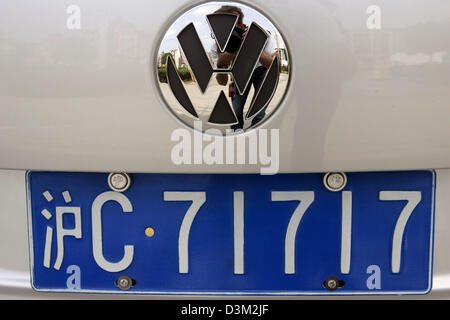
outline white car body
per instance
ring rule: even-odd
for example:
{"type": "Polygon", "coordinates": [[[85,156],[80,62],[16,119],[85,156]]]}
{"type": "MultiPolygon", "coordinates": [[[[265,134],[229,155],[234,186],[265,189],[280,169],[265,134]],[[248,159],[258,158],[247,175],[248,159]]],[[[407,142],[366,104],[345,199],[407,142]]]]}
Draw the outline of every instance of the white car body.
{"type": "MultiPolygon", "coordinates": [[[[139,0],[117,1],[100,0],[54,1],[46,0],[18,2],[7,0],[0,3],[0,255],[0,298],[79,298],[83,295],[37,293],[31,289],[29,275],[25,172],[31,170],[107,172],[190,173],[259,173],[259,167],[251,165],[176,165],[171,160],[171,133],[181,126],[167,109],[158,89],[154,66],[159,43],[171,21],[184,10],[202,2],[182,0],[151,1],[139,0]],[[71,13],[69,5],[77,5],[81,13],[81,29],[69,29],[66,23],[71,13]]],[[[243,2],[263,12],[280,30],[289,49],[291,70],[290,86],[278,111],[260,127],[280,130],[280,173],[372,171],[435,169],[437,174],[434,272],[433,289],[426,298],[450,298],[450,218],[448,212],[450,205],[450,143],[450,45],[447,32],[450,27],[450,2],[435,0],[376,0],[381,19],[380,26],[370,26],[374,1],[292,0],[271,1],[251,0],[243,2]]]]}

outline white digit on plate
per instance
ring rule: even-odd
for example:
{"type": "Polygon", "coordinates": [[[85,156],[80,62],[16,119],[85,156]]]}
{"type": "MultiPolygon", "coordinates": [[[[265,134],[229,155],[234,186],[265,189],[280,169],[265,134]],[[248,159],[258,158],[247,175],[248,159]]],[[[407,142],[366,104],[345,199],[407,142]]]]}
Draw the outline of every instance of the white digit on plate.
{"type": "Polygon", "coordinates": [[[341,238],[341,274],[347,274],[350,272],[351,252],[351,238],[352,216],[352,191],[342,191],[342,215],[341,238]]]}
{"type": "Polygon", "coordinates": [[[235,191],[234,194],[234,274],[244,274],[244,212],[244,193],[241,191],[235,191]]]}
{"type": "Polygon", "coordinates": [[[179,273],[183,274],[188,273],[188,244],[190,229],[194,219],[201,206],[206,202],[206,192],[170,192],[166,191],[168,192],[164,192],[164,201],[192,201],[192,203],[184,217],[180,228],[178,244],[179,264],[179,273]]]}
{"type": "Polygon", "coordinates": [[[97,196],[92,205],[92,239],[94,260],[95,260],[99,267],[108,272],[117,272],[125,270],[131,263],[133,259],[134,250],[134,246],[130,245],[124,245],[124,256],[119,262],[113,263],[106,260],[103,255],[102,240],[102,206],[108,201],[115,201],[121,205],[123,212],[129,213],[133,211],[132,205],[127,197],[121,193],[111,191],[107,191],[97,196]]]}
{"type": "Polygon", "coordinates": [[[379,199],[383,201],[408,201],[406,205],[402,210],[397,221],[394,231],[392,245],[391,268],[393,273],[399,273],[400,269],[401,258],[401,254],[403,235],[406,225],[412,213],[416,206],[420,203],[421,199],[421,192],[417,191],[380,191],[379,195],[379,199]]]}
{"type": "Polygon", "coordinates": [[[314,192],[312,191],[303,192],[297,191],[272,191],[272,201],[300,201],[300,203],[295,210],[289,222],[286,234],[285,241],[285,274],[295,274],[295,242],[297,230],[300,222],[305,212],[314,200],[314,192]]]}

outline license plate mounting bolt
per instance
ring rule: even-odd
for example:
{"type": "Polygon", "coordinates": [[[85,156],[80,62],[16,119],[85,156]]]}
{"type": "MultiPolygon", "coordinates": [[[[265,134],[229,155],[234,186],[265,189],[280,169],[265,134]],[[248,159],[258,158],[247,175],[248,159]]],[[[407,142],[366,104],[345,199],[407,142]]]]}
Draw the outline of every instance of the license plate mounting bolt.
{"type": "Polygon", "coordinates": [[[347,183],[347,177],[345,173],[343,172],[328,172],[330,173],[326,173],[323,177],[323,183],[324,185],[329,191],[336,192],[340,191],[344,189],[347,183]]]}
{"type": "Polygon", "coordinates": [[[338,289],[343,287],[345,284],[345,282],[335,277],[329,277],[323,282],[323,286],[330,291],[334,291],[338,289]]]}
{"type": "Polygon", "coordinates": [[[111,189],[117,192],[122,192],[127,191],[131,184],[131,176],[126,173],[120,172],[118,173],[110,173],[108,176],[108,184],[111,189]]]}
{"type": "Polygon", "coordinates": [[[125,291],[130,289],[133,285],[134,286],[136,282],[134,280],[127,276],[121,276],[116,280],[116,284],[120,289],[125,291]]]}

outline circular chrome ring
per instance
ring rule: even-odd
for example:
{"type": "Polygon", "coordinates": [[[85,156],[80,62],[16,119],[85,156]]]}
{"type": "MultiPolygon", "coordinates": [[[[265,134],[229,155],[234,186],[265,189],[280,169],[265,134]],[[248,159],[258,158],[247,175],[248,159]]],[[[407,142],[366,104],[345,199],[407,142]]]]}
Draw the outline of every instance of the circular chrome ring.
{"type": "Polygon", "coordinates": [[[235,132],[257,127],[274,114],[281,103],[288,88],[290,68],[288,49],[282,35],[272,22],[260,12],[252,7],[236,2],[207,2],[194,7],[181,14],[169,27],[162,40],[158,50],[155,69],[161,93],[170,112],[184,124],[199,131],[211,129],[208,133],[217,134],[228,133],[227,129],[231,129],[235,132]]]}

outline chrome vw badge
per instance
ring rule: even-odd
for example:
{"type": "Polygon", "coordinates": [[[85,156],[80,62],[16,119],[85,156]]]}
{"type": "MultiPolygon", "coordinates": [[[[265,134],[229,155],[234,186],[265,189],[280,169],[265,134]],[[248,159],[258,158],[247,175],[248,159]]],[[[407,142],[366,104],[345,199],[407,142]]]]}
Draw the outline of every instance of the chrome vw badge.
{"type": "Polygon", "coordinates": [[[197,128],[196,123],[201,123],[201,130],[216,128],[220,134],[229,129],[239,132],[259,125],[272,115],[280,104],[288,87],[289,77],[289,57],[284,39],[272,22],[254,8],[238,3],[208,2],[190,9],[176,19],[163,37],[157,55],[156,70],[161,92],[169,109],[177,118],[190,127],[197,128]]]}

